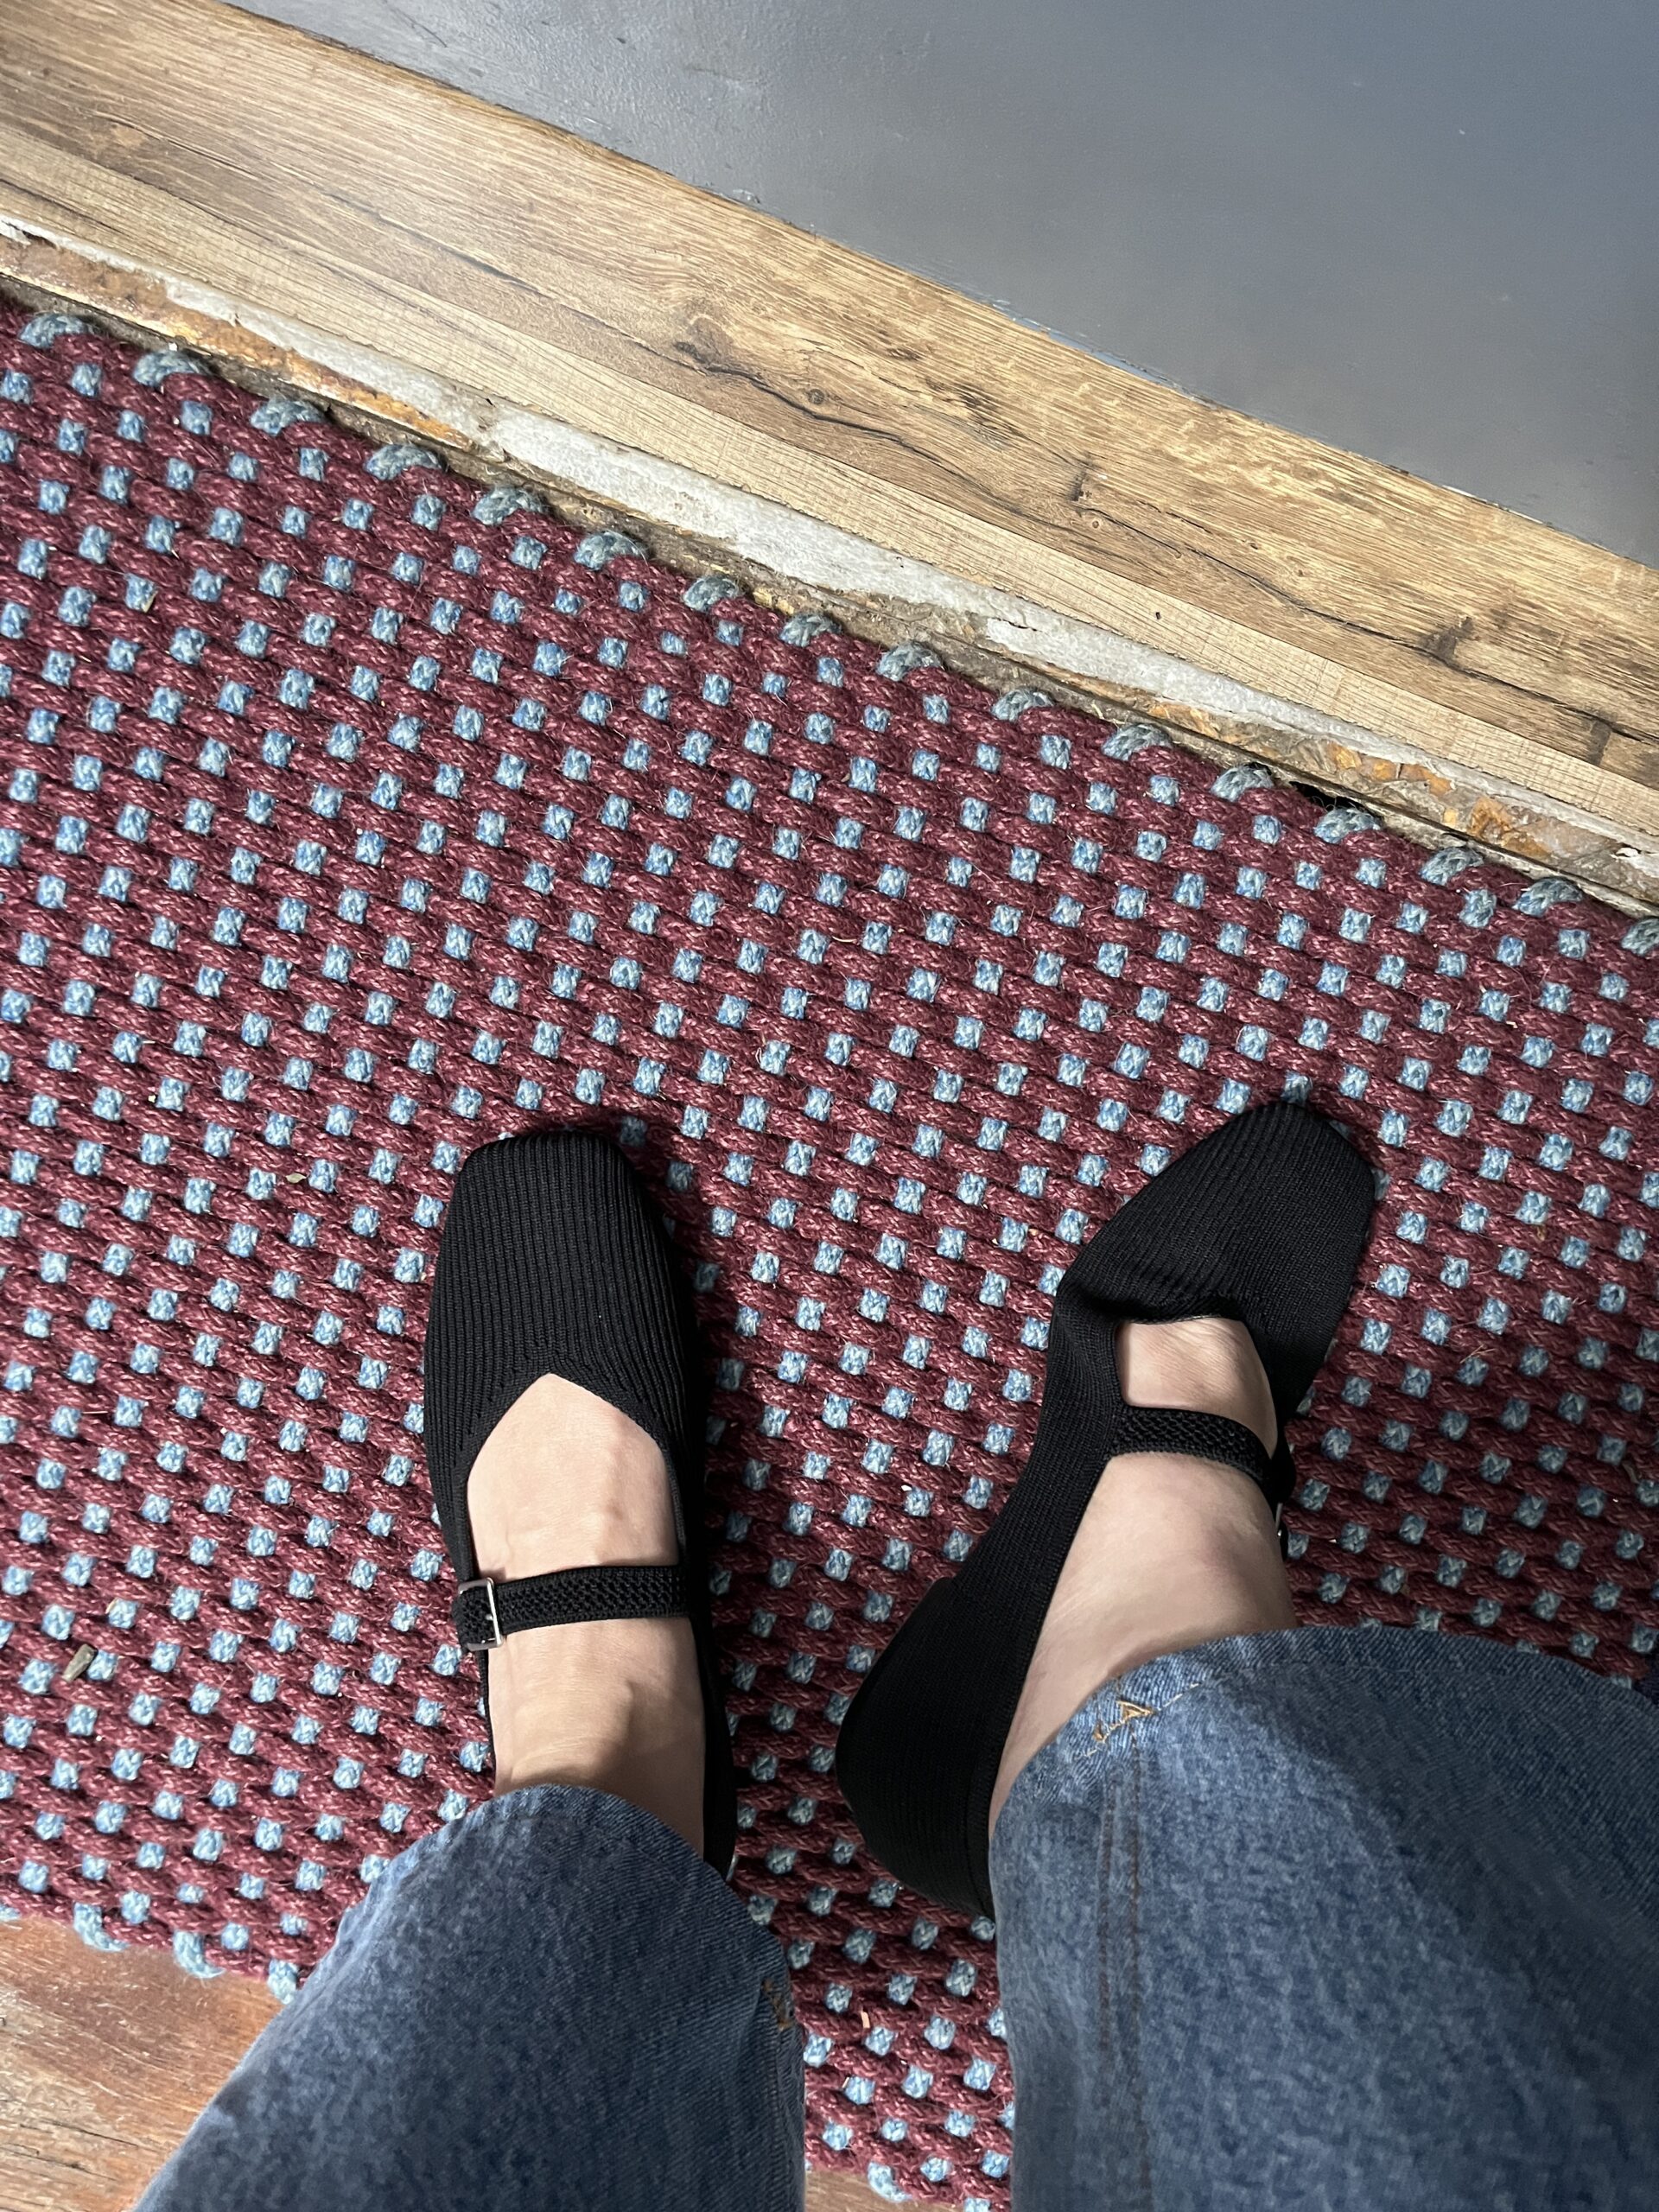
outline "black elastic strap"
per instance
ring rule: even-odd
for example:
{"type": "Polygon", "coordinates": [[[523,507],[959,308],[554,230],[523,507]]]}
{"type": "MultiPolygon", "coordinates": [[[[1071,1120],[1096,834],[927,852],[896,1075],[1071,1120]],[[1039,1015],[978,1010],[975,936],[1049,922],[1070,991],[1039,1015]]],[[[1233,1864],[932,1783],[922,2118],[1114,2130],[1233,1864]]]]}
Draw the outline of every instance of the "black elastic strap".
{"type": "Polygon", "coordinates": [[[1111,1446],[1113,1456],[1135,1452],[1167,1452],[1215,1461],[1233,1467],[1256,1484],[1275,1511],[1287,1490],[1288,1457],[1281,1445],[1278,1452],[1269,1454],[1252,1429],[1228,1418],[1195,1411],[1124,1405],[1117,1414],[1111,1446]]]}
{"type": "Polygon", "coordinates": [[[607,1619],[642,1619],[687,1615],[690,1610],[688,1582],[683,1569],[677,1566],[597,1566],[568,1569],[505,1582],[482,1579],[462,1584],[453,1605],[452,1616],[462,1648],[468,1650],[491,1649],[507,1635],[533,1628],[607,1619]]]}

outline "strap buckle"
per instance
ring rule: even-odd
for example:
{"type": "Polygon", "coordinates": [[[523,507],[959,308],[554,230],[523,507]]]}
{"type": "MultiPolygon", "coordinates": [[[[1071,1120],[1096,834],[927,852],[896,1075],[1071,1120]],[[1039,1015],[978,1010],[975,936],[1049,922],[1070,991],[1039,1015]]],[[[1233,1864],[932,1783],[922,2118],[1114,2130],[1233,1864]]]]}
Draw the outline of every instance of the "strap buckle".
{"type": "Polygon", "coordinates": [[[494,1580],[490,1578],[479,1578],[460,1584],[454,1610],[465,1652],[478,1653],[497,1648],[505,1641],[497,1608],[494,1580]],[[487,1633],[479,1641],[468,1637],[462,1622],[463,1609],[474,1618],[467,1624],[487,1625],[487,1633]],[[467,1603],[474,1594],[482,1592],[483,1621],[476,1621],[476,1605],[467,1603]]]}

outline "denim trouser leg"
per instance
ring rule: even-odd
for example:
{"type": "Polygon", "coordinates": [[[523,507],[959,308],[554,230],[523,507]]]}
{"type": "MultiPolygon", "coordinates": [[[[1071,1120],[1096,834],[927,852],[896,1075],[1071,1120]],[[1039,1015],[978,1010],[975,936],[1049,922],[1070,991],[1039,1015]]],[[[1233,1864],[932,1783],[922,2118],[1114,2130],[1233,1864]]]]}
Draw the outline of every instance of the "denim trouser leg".
{"type": "Polygon", "coordinates": [[[1013,2189],[1016,2212],[1633,2212],[1659,2204],[1659,1708],[1570,1664],[1491,1643],[1397,1631],[1309,1629],[1220,1643],[1157,1661],[1105,1687],[1016,1781],[992,1850],[1001,1974],[1018,2102],[1013,2189]]]}
{"type": "Polygon", "coordinates": [[[654,1818],[614,1798],[584,1789],[543,1786],[490,1801],[397,1857],[343,1923],[336,1945],[286,2011],[270,2024],[142,2200],[141,2212],[444,2212],[463,2205],[521,2212],[798,2212],[803,2193],[802,2056],[780,1949],[714,1872],[654,1818]]]}
{"type": "MultiPolygon", "coordinates": [[[[1154,1662],[1101,1691],[1019,1777],[993,1846],[1001,1980],[1019,2103],[1015,2212],[1649,2212],[1659,2197],[1659,1709],[1566,1664],[1489,1643],[1385,1630],[1307,1630],[1221,1643],[1154,1662]]],[[[348,2212],[426,2212],[476,2202],[496,2212],[798,2212],[802,2193],[801,2060],[780,1952],[712,1872],[651,1816],[597,1793],[548,1787],[490,1802],[397,1859],[344,1923],[336,1948],[247,2057],[144,2197],[141,2212],[265,2212],[315,2202],[348,2212]]]]}

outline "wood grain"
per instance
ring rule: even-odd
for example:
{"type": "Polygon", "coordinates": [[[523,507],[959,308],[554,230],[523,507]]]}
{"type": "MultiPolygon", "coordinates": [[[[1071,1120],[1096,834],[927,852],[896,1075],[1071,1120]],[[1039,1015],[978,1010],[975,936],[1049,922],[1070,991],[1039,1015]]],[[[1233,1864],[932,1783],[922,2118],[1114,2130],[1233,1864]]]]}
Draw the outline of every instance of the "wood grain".
{"type": "Polygon", "coordinates": [[[44,250],[73,292],[65,241],[101,269],[160,276],[180,303],[192,279],[286,326],[399,362],[477,407],[536,411],[1189,662],[1659,842],[1659,574],[1539,524],[1128,375],[944,289],[708,195],[529,120],[207,0],[10,0],[0,54],[0,266],[27,276],[44,250]]]}
{"type": "Polygon", "coordinates": [[[226,1976],[209,1982],[193,1980],[164,1953],[149,1950],[95,1955],[69,1929],[43,1920],[0,1928],[0,2212],[120,2212],[168,2156],[275,2009],[275,2001],[256,1980],[226,1976]]]}
{"type": "MultiPolygon", "coordinates": [[[[134,1949],[100,1955],[88,1949],[71,1930],[42,1919],[0,1928],[0,2212],[122,2212],[175,2146],[277,2006],[262,1984],[245,1977],[193,1980],[162,1951],[134,1949]]],[[[856,2177],[810,2172],[806,2183],[806,2212],[872,2212],[879,2201],[856,2177]]]]}

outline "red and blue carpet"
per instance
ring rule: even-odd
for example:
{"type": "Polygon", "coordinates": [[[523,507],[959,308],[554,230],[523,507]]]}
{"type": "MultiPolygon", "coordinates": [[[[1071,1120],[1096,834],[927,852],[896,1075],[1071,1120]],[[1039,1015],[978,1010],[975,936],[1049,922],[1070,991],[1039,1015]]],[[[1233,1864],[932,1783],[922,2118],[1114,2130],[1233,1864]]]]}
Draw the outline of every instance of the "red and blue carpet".
{"type": "Polygon", "coordinates": [[[9,310],[0,322],[0,712],[8,1346],[0,1452],[6,1515],[0,1880],[10,1908],[72,1916],[91,1942],[170,1942],[186,1966],[296,1978],[389,1854],[485,1789],[486,1751],[421,1465],[418,1363],[427,1275],[450,1181],[467,1149],[538,1115],[603,1120],[656,1179],[701,1298],[715,1374],[716,1603],[744,1792],[740,1885],[791,1952],[809,2044],[811,2157],[925,2196],[1001,2202],[1011,2092],[988,1927],[942,1921],[869,1863],[834,1789],[834,1738],[861,1670],[929,1580],[963,1554],[1017,1472],[1034,1420],[1050,1294],[1077,1244],[1174,1150],[1249,1102],[1289,1092],[1344,1120],[1388,1183],[1362,1287],[1300,1429],[1293,1572],[1311,1617],[1514,1637],[1630,1680],[1656,1645],[1653,1112],[1657,930],[1458,849],[1431,856],[1362,816],[1019,693],[996,699],[909,651],[881,652],[561,524],[522,491],[484,492],[410,448],[373,448],[291,400],[259,401],[187,361],[9,310]]]}

